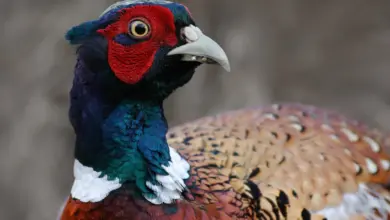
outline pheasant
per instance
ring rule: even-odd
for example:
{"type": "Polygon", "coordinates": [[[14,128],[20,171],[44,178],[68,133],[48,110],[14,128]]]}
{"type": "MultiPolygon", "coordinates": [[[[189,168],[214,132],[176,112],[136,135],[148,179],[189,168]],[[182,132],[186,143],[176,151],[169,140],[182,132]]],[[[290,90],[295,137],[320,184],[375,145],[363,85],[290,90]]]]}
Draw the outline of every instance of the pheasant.
{"type": "Polygon", "coordinates": [[[371,129],[360,123],[333,112],[302,104],[278,104],[256,108],[237,110],[203,118],[169,129],[163,111],[163,101],[174,91],[188,82],[200,64],[217,64],[229,71],[229,61],[223,49],[197,27],[188,9],[183,4],[156,0],[128,0],[115,3],[103,12],[98,19],[86,22],[72,28],[66,33],[66,38],[72,45],[78,45],[73,85],[70,94],[71,103],[69,113],[70,121],[76,134],[74,172],[75,177],[70,195],[61,211],[60,220],[109,219],[127,220],[156,219],[160,220],[231,219],[341,219],[388,219],[390,211],[390,195],[385,186],[389,178],[390,160],[385,150],[390,146],[390,138],[379,131],[371,129]]]}

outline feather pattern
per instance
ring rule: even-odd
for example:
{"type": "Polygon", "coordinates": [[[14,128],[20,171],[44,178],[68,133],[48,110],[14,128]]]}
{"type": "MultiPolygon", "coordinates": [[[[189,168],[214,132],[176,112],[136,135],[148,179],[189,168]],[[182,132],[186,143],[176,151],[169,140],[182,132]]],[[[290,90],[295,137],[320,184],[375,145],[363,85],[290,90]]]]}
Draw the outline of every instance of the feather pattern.
{"type": "MultiPolygon", "coordinates": [[[[183,198],[170,205],[164,204],[157,206],[148,205],[129,191],[119,191],[109,197],[109,201],[122,204],[124,195],[130,194],[135,203],[141,203],[143,208],[130,211],[131,201],[121,215],[117,214],[115,219],[128,219],[128,216],[135,216],[131,219],[141,219],[146,216],[151,219],[323,219],[357,219],[361,218],[374,220],[387,218],[390,211],[389,204],[389,192],[382,186],[389,178],[389,168],[382,163],[390,159],[384,149],[388,147],[390,138],[377,130],[371,129],[356,121],[348,119],[336,113],[309,106],[294,104],[285,104],[268,107],[241,110],[204,118],[170,129],[167,135],[170,146],[178,151],[190,165],[190,176],[185,182],[188,190],[183,191],[183,198]],[[375,173],[370,166],[376,166],[375,173]],[[373,164],[366,162],[369,157],[373,164]],[[188,213],[182,216],[182,212],[188,213]],[[379,146],[380,152],[376,151],[379,146]]],[[[109,209],[118,210],[122,208],[98,203],[106,213],[109,209]]],[[[83,216],[93,215],[79,207],[79,214],[83,216]]],[[[74,200],[67,203],[75,204],[74,200]]]]}
{"type": "Polygon", "coordinates": [[[169,147],[170,157],[171,155],[171,160],[168,165],[169,166],[162,165],[162,168],[166,171],[168,175],[157,175],[156,178],[158,185],[153,184],[149,181],[146,182],[147,187],[149,187],[154,193],[157,197],[150,197],[147,195],[145,195],[146,199],[147,199],[154,204],[160,204],[164,203],[169,204],[174,200],[181,199],[181,194],[186,187],[184,180],[189,178],[189,173],[190,165],[177,153],[175,149],[169,147]]]}

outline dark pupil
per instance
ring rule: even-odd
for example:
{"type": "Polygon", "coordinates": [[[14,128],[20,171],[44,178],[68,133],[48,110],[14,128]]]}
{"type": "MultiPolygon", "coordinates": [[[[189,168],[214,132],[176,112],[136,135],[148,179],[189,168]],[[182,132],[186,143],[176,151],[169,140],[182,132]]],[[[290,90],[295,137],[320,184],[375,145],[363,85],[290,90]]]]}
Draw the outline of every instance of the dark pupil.
{"type": "Polygon", "coordinates": [[[137,24],[135,27],[135,31],[138,35],[142,35],[145,34],[146,30],[147,32],[145,25],[143,24],[137,24]]]}

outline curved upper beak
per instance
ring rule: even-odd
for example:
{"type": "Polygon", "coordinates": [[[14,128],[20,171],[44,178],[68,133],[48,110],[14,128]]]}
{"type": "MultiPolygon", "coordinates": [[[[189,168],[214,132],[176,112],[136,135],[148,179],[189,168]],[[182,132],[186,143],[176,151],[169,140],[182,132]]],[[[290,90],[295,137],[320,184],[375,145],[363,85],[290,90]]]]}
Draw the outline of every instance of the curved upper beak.
{"type": "Polygon", "coordinates": [[[200,29],[192,25],[183,28],[182,33],[186,39],[187,43],[183,45],[173,49],[168,53],[168,56],[173,55],[183,55],[182,60],[192,62],[198,62],[212,64],[218,64],[223,67],[226,71],[230,72],[230,66],[229,61],[226,54],[222,48],[213,40],[207,36],[202,33],[200,29]]]}

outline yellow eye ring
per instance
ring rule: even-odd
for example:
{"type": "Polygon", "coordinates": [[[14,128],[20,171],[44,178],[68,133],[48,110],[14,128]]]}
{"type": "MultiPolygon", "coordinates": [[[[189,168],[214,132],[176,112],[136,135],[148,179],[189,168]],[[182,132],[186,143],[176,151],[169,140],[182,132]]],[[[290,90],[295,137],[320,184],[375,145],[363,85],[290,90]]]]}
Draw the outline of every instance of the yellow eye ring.
{"type": "Polygon", "coordinates": [[[129,24],[129,35],[132,37],[136,39],[142,39],[148,37],[150,34],[150,27],[146,21],[139,19],[133,19],[129,24]]]}

